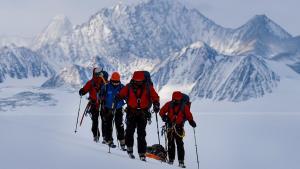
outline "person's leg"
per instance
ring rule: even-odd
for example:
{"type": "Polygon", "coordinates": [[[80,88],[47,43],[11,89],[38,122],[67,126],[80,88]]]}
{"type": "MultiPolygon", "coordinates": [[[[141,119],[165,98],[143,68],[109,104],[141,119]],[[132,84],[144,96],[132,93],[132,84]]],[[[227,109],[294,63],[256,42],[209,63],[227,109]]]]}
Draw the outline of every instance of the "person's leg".
{"type": "Polygon", "coordinates": [[[91,108],[90,112],[91,111],[92,118],[91,116],[92,122],[92,126],[91,130],[93,134],[94,140],[97,141],[99,140],[100,134],[98,127],[98,122],[99,112],[96,107],[97,106],[93,106],[92,104],[91,108]]]}
{"type": "Polygon", "coordinates": [[[183,127],[176,127],[176,130],[178,134],[176,134],[174,138],[175,138],[176,143],[177,147],[177,151],[178,157],[179,166],[185,168],[184,161],[185,152],[184,147],[183,136],[184,131],[183,127]]]}
{"type": "Polygon", "coordinates": [[[126,121],[126,126],[125,139],[125,143],[127,147],[127,152],[129,153],[133,153],[134,138],[134,134],[136,126],[136,123],[135,118],[133,112],[127,112],[126,121]]]}
{"type": "Polygon", "coordinates": [[[124,138],[124,130],[123,117],[123,113],[122,108],[118,109],[117,108],[115,115],[115,123],[117,134],[117,138],[119,141],[120,139],[120,144],[122,144],[121,142],[124,142],[123,145],[124,143],[125,145],[124,138]]]}
{"type": "Polygon", "coordinates": [[[175,147],[174,132],[170,130],[169,130],[167,134],[168,144],[168,151],[169,161],[172,165],[173,164],[175,157],[175,147]]]}
{"type": "Polygon", "coordinates": [[[138,152],[140,155],[141,156],[145,156],[147,146],[146,137],[146,130],[147,120],[145,115],[144,112],[139,112],[137,116],[137,134],[138,148],[138,152]]]}
{"type": "Polygon", "coordinates": [[[112,113],[111,109],[105,108],[105,111],[103,115],[104,125],[105,137],[107,143],[112,143],[113,139],[112,134],[112,113]]]}
{"type": "Polygon", "coordinates": [[[103,108],[100,113],[101,121],[101,130],[102,132],[103,144],[106,139],[105,137],[106,135],[105,130],[106,132],[105,127],[103,114],[105,113],[105,108],[103,108]]]}

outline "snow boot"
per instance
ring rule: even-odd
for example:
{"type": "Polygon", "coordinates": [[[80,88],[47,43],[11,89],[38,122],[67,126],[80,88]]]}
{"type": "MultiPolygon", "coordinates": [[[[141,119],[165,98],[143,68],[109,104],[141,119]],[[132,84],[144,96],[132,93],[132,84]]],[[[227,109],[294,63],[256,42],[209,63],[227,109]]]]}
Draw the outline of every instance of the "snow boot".
{"type": "Polygon", "coordinates": [[[112,142],[114,141],[108,141],[106,142],[109,147],[112,148],[116,148],[116,145],[112,142]]]}
{"type": "Polygon", "coordinates": [[[174,161],[175,160],[169,160],[168,163],[169,165],[173,165],[174,161]]]}
{"type": "Polygon", "coordinates": [[[95,136],[93,140],[94,142],[98,143],[99,141],[99,137],[95,136]]]}
{"type": "Polygon", "coordinates": [[[135,159],[135,155],[134,157],[133,153],[129,153],[128,151],[129,158],[134,159],[135,159]]]}
{"type": "Polygon", "coordinates": [[[125,140],[121,140],[119,141],[120,143],[121,149],[122,151],[126,151],[125,140]]]}
{"type": "Polygon", "coordinates": [[[185,164],[184,166],[184,161],[179,161],[179,167],[182,168],[186,168],[185,164]]]}
{"type": "Polygon", "coordinates": [[[133,147],[127,147],[127,152],[129,156],[131,159],[135,159],[135,156],[133,154],[133,147]]]}
{"type": "Polygon", "coordinates": [[[141,161],[145,161],[146,163],[146,158],[145,154],[139,154],[140,159],[141,161]]]}

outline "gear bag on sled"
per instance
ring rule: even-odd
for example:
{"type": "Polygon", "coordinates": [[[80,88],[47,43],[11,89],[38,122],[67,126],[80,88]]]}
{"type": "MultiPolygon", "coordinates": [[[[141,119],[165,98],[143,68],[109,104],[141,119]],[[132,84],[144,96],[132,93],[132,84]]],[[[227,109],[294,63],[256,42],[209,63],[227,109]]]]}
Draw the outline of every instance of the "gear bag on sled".
{"type": "Polygon", "coordinates": [[[151,146],[148,146],[146,152],[146,156],[149,158],[155,159],[163,162],[167,162],[167,152],[163,146],[158,144],[155,144],[151,146]]]}

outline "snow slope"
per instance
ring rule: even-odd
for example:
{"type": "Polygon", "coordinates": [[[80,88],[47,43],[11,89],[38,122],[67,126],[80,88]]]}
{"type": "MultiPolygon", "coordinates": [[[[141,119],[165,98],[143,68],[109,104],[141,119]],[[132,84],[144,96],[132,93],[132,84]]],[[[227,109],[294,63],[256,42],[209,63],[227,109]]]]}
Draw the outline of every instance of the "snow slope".
{"type": "MultiPolygon", "coordinates": [[[[76,92],[63,89],[42,89],[37,87],[43,82],[43,79],[20,80],[24,83],[20,84],[11,85],[15,79],[11,79],[9,83],[2,83],[0,87],[0,98],[8,97],[25,89],[34,93],[39,92],[52,94],[53,98],[57,100],[56,106],[35,105],[16,108],[5,112],[0,111],[0,131],[2,136],[0,140],[0,150],[1,168],[17,169],[21,168],[40,169],[52,169],[109,168],[128,168],[132,169],[149,168],[155,169],[170,168],[176,168],[177,162],[172,166],[149,159],[147,163],[142,162],[138,160],[132,160],[127,157],[126,153],[114,148],[111,154],[107,154],[108,148],[101,144],[97,144],[92,141],[90,129],[91,124],[89,119],[85,117],[83,126],[79,128],[79,132],[75,135],[74,130],[79,101],[79,97],[76,92]]],[[[284,112],[273,113],[262,113],[257,111],[249,112],[255,109],[254,107],[245,114],[245,109],[240,107],[235,109],[237,113],[216,112],[207,112],[197,103],[192,103],[192,109],[197,125],[196,132],[198,140],[198,148],[199,152],[200,168],[207,168],[222,169],[226,168],[235,169],[245,168],[246,169],[263,169],[267,168],[278,169],[298,169],[298,164],[300,147],[298,143],[300,136],[299,132],[300,126],[300,116],[299,112],[288,113],[284,112]]],[[[186,124],[186,135],[185,139],[186,157],[186,163],[188,168],[197,168],[193,132],[188,124],[186,124]]],[[[157,143],[156,126],[154,122],[147,129],[147,141],[149,145],[157,143]]],[[[216,107],[222,105],[215,104],[210,107],[211,111],[216,107]]],[[[257,105],[264,101],[265,97],[256,102],[257,105]]],[[[83,99],[83,105],[87,104],[87,100],[83,99]]],[[[220,107],[220,110],[226,110],[226,107],[220,107]]],[[[159,125],[162,126],[162,122],[159,118],[159,125]]],[[[167,97],[163,97],[164,103],[167,97]]]]}

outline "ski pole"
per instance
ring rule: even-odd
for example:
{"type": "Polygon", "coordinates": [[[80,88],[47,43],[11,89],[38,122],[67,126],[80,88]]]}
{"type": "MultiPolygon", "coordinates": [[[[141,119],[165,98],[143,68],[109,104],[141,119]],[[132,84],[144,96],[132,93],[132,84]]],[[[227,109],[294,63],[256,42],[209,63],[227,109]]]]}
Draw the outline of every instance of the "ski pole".
{"type": "Polygon", "coordinates": [[[82,125],[84,117],[90,107],[90,102],[89,102],[86,107],[84,112],[83,113],[80,123],[80,127],[82,125]]]}
{"type": "Polygon", "coordinates": [[[77,129],[79,117],[81,104],[82,96],[80,96],[80,101],[77,115],[76,125],[75,130],[75,134],[77,131],[77,129]]]}
{"type": "Polygon", "coordinates": [[[155,112],[154,112],[156,116],[156,120],[157,128],[157,133],[158,137],[159,145],[161,145],[160,142],[159,132],[158,121],[157,113],[155,112]]]}
{"type": "Polygon", "coordinates": [[[197,142],[196,137],[195,128],[193,128],[194,134],[195,145],[196,151],[197,161],[198,169],[199,169],[199,159],[198,155],[197,142]]]}
{"type": "MultiPolygon", "coordinates": [[[[99,105],[99,110],[97,120],[98,118],[98,122],[97,125],[98,123],[97,128],[97,136],[96,136],[99,142],[100,133],[99,126],[100,118],[99,120],[100,114],[100,113],[102,110],[102,104],[101,99],[99,105]]],[[[103,133],[102,132],[102,134],[103,134],[103,133]]]]}
{"type": "MultiPolygon", "coordinates": [[[[111,129],[113,129],[111,131],[113,132],[111,134],[113,135],[114,121],[114,115],[115,109],[115,105],[116,104],[112,103],[112,116],[113,116],[111,129]]],[[[110,145],[108,145],[109,149],[109,153],[111,153],[110,150],[110,145]]]]}

